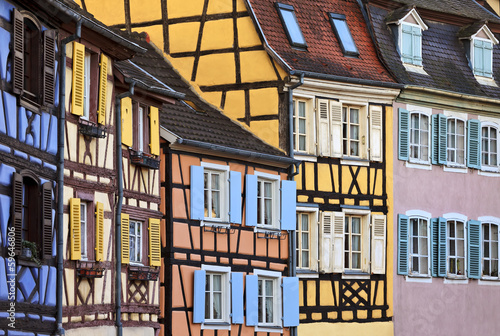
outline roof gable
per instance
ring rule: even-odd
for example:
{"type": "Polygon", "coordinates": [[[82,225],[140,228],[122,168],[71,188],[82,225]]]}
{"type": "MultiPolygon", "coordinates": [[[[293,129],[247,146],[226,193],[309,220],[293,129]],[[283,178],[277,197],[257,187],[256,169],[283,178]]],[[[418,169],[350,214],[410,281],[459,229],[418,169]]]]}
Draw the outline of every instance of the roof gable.
{"type": "Polygon", "coordinates": [[[389,24],[397,24],[408,23],[413,24],[419,26],[423,30],[427,30],[428,27],[423,20],[414,7],[405,6],[396,10],[389,14],[385,21],[389,24]]]}

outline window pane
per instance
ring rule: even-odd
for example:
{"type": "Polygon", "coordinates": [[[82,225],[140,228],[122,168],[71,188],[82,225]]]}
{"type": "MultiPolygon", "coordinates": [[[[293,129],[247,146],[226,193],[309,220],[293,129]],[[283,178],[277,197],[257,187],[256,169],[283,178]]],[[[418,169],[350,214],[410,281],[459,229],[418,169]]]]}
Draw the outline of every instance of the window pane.
{"type": "Polygon", "coordinates": [[[412,271],[418,273],[419,273],[419,258],[417,257],[413,257],[412,260],[413,260],[412,265],[412,271]]]}
{"type": "Polygon", "coordinates": [[[359,253],[352,253],[352,268],[355,269],[360,269],[361,267],[361,261],[360,263],[361,258],[361,254],[359,253]]]}
{"type": "Polygon", "coordinates": [[[305,249],[309,249],[309,234],[307,233],[302,233],[302,248],[305,249]]]}
{"type": "Polygon", "coordinates": [[[296,22],[295,14],[293,11],[282,9],[280,9],[283,19],[285,23],[285,28],[286,28],[293,43],[301,44],[305,44],[305,41],[303,37],[299,26],[297,20],[296,22]]]}
{"type": "Polygon", "coordinates": [[[264,224],[272,224],[272,200],[270,199],[266,199],[265,202],[265,219],[264,224]]]}
{"type": "Polygon", "coordinates": [[[265,197],[271,197],[272,195],[272,183],[268,182],[265,182],[264,185],[264,193],[265,197]]]}
{"type": "Polygon", "coordinates": [[[301,117],[305,117],[305,109],[306,103],[301,101],[299,103],[299,116],[301,117]]]}
{"type": "Polygon", "coordinates": [[[220,192],[218,191],[213,191],[212,194],[212,213],[210,217],[215,218],[220,218],[220,192]]]}
{"type": "Polygon", "coordinates": [[[352,233],[360,233],[360,218],[356,217],[352,217],[352,233]]]}
{"type": "Polygon", "coordinates": [[[420,258],[421,262],[420,271],[422,274],[427,274],[428,272],[429,267],[428,266],[428,257],[422,257],[420,258]]]}
{"type": "Polygon", "coordinates": [[[419,236],[423,236],[423,237],[427,236],[427,224],[423,221],[421,221],[419,225],[419,236]]]}
{"type": "Polygon", "coordinates": [[[359,126],[355,125],[351,125],[350,128],[350,139],[357,140],[359,140],[359,126]]]}
{"type": "Polygon", "coordinates": [[[354,124],[359,124],[359,109],[355,109],[351,108],[350,111],[350,122],[354,124]]]}
{"type": "Polygon", "coordinates": [[[309,267],[309,252],[305,251],[303,251],[302,254],[302,267],[309,267]]]}
{"type": "Polygon", "coordinates": [[[360,245],[360,236],[353,236],[352,239],[352,251],[359,251],[361,250],[360,245]]]}
{"type": "Polygon", "coordinates": [[[210,292],[206,292],[205,295],[205,317],[206,319],[210,319],[211,306],[210,299],[210,292]]]}
{"type": "Polygon", "coordinates": [[[266,296],[273,295],[273,281],[271,280],[266,280],[265,283],[266,288],[265,290],[266,296]]]}
{"type": "Polygon", "coordinates": [[[304,136],[299,136],[299,150],[304,151],[306,150],[306,137],[304,136]]]}
{"type": "Polygon", "coordinates": [[[419,248],[419,254],[422,255],[428,255],[428,249],[427,238],[420,238],[419,241],[420,245],[419,248]]]}
{"type": "Polygon", "coordinates": [[[304,134],[306,133],[306,120],[304,119],[300,119],[299,122],[299,133],[304,134]]]}
{"type": "Polygon", "coordinates": [[[213,300],[214,298],[213,309],[213,319],[221,319],[222,317],[222,294],[220,293],[214,293],[213,300]]]}
{"type": "Polygon", "coordinates": [[[418,254],[419,252],[418,245],[419,247],[418,241],[419,241],[418,237],[413,237],[412,240],[412,251],[414,254],[418,254]]]}
{"type": "Polygon", "coordinates": [[[456,233],[458,238],[462,238],[466,237],[464,235],[464,223],[462,222],[458,222],[456,223],[457,227],[457,230],[456,228],[457,232],[456,233]]]}
{"type": "Polygon", "coordinates": [[[221,291],[221,275],[213,275],[213,291],[221,291]]]}
{"type": "Polygon", "coordinates": [[[310,215],[304,214],[301,216],[302,220],[302,230],[304,231],[308,231],[309,229],[309,224],[308,220],[309,216],[310,215]]]}
{"type": "Polygon", "coordinates": [[[345,20],[338,20],[334,19],[333,22],[338,35],[340,39],[343,47],[345,51],[350,52],[357,52],[357,49],[346,22],[345,20]]]}
{"type": "Polygon", "coordinates": [[[350,155],[355,156],[359,156],[359,143],[357,142],[351,142],[350,151],[350,155]]]}
{"type": "Polygon", "coordinates": [[[266,297],[266,322],[269,323],[273,322],[273,298],[271,297],[266,297]]]}

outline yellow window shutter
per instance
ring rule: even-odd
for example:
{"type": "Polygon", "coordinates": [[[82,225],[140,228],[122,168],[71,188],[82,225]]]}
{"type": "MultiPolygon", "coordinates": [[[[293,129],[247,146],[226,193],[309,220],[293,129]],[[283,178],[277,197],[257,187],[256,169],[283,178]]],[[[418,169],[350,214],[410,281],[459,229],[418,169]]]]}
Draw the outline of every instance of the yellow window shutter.
{"type": "Polygon", "coordinates": [[[131,98],[127,97],[121,100],[121,108],[122,130],[122,144],[132,148],[133,142],[133,129],[132,106],[132,102],[131,98]]]}
{"type": "Polygon", "coordinates": [[[150,266],[161,266],[161,255],[160,232],[160,219],[156,219],[150,218],[149,221],[149,248],[150,266]]]}
{"type": "Polygon", "coordinates": [[[103,240],[104,220],[104,214],[103,203],[97,201],[96,206],[96,221],[95,230],[96,234],[95,241],[95,260],[98,261],[102,261],[103,259],[103,252],[104,244],[103,240]]]}
{"type": "Polygon", "coordinates": [[[129,223],[129,215],[127,214],[123,214],[122,212],[121,217],[121,234],[122,256],[122,263],[125,264],[129,264],[130,262],[130,249],[129,230],[130,228],[129,223]]]}
{"type": "Polygon", "coordinates": [[[99,97],[98,114],[97,116],[99,124],[104,125],[106,121],[106,108],[107,86],[107,72],[108,64],[109,60],[107,56],[102,53],[101,54],[100,70],[99,81],[99,97]]]}
{"type": "Polygon", "coordinates": [[[70,248],[71,246],[70,253],[70,260],[81,260],[81,203],[79,198],[71,198],[70,201],[70,248]]]}
{"type": "Polygon", "coordinates": [[[76,115],[83,116],[84,112],[84,81],[85,53],[85,46],[75,41],[73,43],[73,66],[72,89],[72,108],[71,112],[76,115]]]}
{"type": "Polygon", "coordinates": [[[157,107],[150,106],[150,115],[149,113],[150,120],[150,148],[151,154],[155,155],[159,155],[160,154],[159,143],[160,139],[159,138],[159,112],[157,107]]]}

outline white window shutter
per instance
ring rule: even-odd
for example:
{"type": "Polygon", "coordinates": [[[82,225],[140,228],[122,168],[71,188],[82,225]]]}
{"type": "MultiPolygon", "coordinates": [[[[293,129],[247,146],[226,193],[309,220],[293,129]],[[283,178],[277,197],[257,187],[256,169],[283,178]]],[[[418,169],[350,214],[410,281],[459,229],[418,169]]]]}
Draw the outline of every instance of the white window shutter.
{"type": "Polygon", "coordinates": [[[333,273],[342,273],[344,270],[344,228],[345,218],[344,213],[340,212],[334,212],[333,215],[333,273]]]}
{"type": "Polygon", "coordinates": [[[382,160],[383,151],[382,150],[383,146],[382,142],[383,134],[382,120],[383,116],[382,110],[382,106],[374,105],[370,107],[370,160],[373,161],[381,162],[382,160]]]}
{"type": "Polygon", "coordinates": [[[331,157],[342,157],[343,151],[342,122],[342,103],[334,101],[330,101],[331,135],[331,157]]]}
{"type": "Polygon", "coordinates": [[[320,256],[319,260],[320,272],[325,273],[331,273],[333,269],[332,266],[332,248],[333,244],[332,235],[332,226],[333,216],[332,212],[322,212],[321,215],[320,241],[320,256]]]}
{"type": "Polygon", "coordinates": [[[371,245],[372,246],[371,253],[371,272],[374,274],[385,274],[386,244],[386,215],[372,215],[372,230],[371,245]]]}
{"type": "Polygon", "coordinates": [[[318,123],[318,152],[319,156],[330,156],[330,131],[329,126],[330,128],[329,117],[329,101],[325,99],[317,99],[318,123]]]}

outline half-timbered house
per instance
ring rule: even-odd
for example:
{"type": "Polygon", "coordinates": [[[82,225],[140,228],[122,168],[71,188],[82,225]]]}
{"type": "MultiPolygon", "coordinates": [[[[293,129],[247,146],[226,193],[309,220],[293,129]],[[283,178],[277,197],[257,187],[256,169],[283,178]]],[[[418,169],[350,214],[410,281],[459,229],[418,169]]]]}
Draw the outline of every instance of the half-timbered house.
{"type": "MultiPolygon", "coordinates": [[[[392,103],[401,87],[379,61],[365,19],[365,14],[357,1],[338,1],[204,0],[187,2],[175,0],[149,1],[150,8],[158,8],[145,14],[131,2],[117,0],[113,3],[120,8],[120,15],[111,18],[105,15],[98,16],[108,23],[127,30],[147,30],[156,43],[160,43],[175,67],[188,79],[193,82],[206,100],[222,109],[224,113],[266,141],[303,160],[297,182],[298,220],[294,269],[301,278],[301,309],[299,334],[304,335],[343,332],[358,334],[374,332],[392,334],[392,263],[386,263],[387,255],[391,261],[392,218],[387,216],[392,202],[392,139],[387,132],[392,132],[392,103]]],[[[87,10],[97,13],[102,7],[98,2],[86,0],[87,10]]]]}
{"type": "Polygon", "coordinates": [[[50,335],[56,332],[56,292],[55,203],[57,172],[57,139],[59,94],[57,90],[59,80],[56,57],[57,49],[57,33],[60,23],[53,15],[59,10],[50,4],[43,8],[37,3],[24,1],[16,2],[1,0],[0,5],[0,220],[0,334],[5,335],[17,332],[27,335],[50,335]]]}
{"type": "Polygon", "coordinates": [[[394,103],[393,143],[394,177],[394,240],[397,251],[393,259],[396,270],[394,277],[394,323],[396,335],[461,335],[496,334],[500,324],[496,314],[496,307],[500,297],[498,269],[500,210],[498,206],[500,169],[498,139],[500,135],[500,49],[499,44],[500,18],[480,5],[481,1],[376,1],[368,1],[367,7],[379,53],[388,68],[405,87],[394,103]]]}

